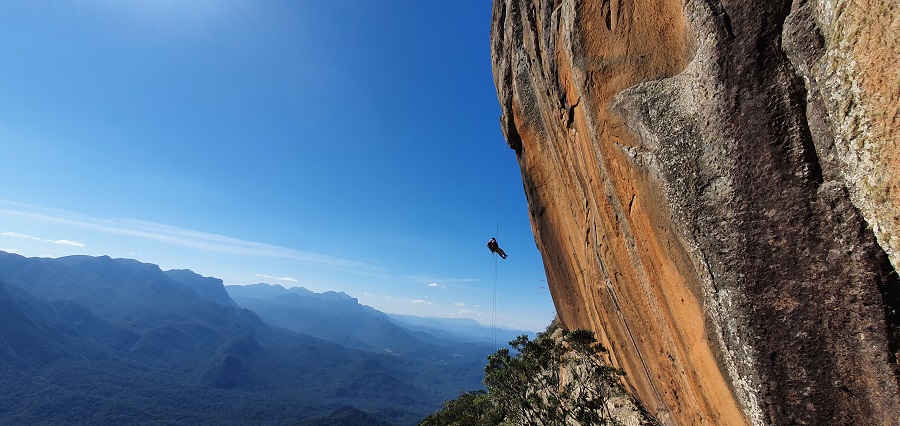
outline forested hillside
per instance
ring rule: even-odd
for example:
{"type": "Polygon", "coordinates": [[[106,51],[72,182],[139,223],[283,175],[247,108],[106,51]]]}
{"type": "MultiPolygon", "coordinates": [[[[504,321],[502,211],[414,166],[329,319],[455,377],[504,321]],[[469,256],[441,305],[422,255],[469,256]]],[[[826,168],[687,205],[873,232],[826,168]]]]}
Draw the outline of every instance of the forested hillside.
{"type": "MultiPolygon", "coordinates": [[[[0,251],[0,424],[72,423],[233,424],[263,423],[272,424],[307,422],[327,424],[328,419],[353,419],[354,424],[414,424],[461,390],[480,386],[480,367],[468,368],[478,354],[471,353],[463,360],[444,347],[422,343],[407,333],[403,341],[383,341],[384,347],[419,347],[416,352],[373,350],[348,341],[345,345],[268,324],[251,310],[238,306],[226,293],[220,281],[185,271],[162,271],[158,266],[125,259],[79,256],[56,259],[29,258],[0,251]]],[[[363,328],[373,329],[363,317],[347,319],[363,328]]],[[[310,322],[319,311],[312,309],[303,312],[310,322]]]]}

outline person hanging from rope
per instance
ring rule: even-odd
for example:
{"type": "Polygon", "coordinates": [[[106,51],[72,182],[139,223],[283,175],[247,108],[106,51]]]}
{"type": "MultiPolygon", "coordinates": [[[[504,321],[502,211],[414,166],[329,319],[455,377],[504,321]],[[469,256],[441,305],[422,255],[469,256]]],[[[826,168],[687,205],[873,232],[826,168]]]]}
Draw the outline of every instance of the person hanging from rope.
{"type": "Polygon", "coordinates": [[[487,247],[489,248],[492,253],[497,253],[502,259],[506,259],[508,257],[507,256],[503,249],[500,248],[495,238],[491,238],[489,242],[487,243],[487,247]]]}

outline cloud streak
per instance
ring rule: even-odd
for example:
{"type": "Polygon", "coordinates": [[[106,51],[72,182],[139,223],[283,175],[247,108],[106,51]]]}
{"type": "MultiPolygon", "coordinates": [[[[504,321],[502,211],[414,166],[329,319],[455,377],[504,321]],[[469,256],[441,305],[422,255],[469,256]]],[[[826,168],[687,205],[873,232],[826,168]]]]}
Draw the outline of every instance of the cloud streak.
{"type": "Polygon", "coordinates": [[[2,232],[0,235],[5,236],[13,237],[18,238],[29,239],[33,238],[29,235],[15,232],[2,232]]]}
{"type": "MultiPolygon", "coordinates": [[[[384,269],[370,263],[339,257],[246,240],[134,219],[102,219],[89,217],[66,211],[42,209],[2,200],[0,200],[0,216],[12,219],[65,225],[117,235],[137,238],[209,252],[251,257],[284,259],[304,264],[351,270],[362,273],[378,272],[384,269]],[[39,213],[32,210],[44,210],[39,213]]],[[[47,242],[80,247],[85,247],[81,242],[66,240],[42,240],[47,242]]],[[[13,232],[5,232],[1,235],[22,238],[36,238],[26,235],[13,232]]]]}
{"type": "Polygon", "coordinates": [[[0,235],[10,237],[25,239],[29,239],[35,241],[71,246],[75,247],[84,248],[85,244],[75,241],[62,239],[58,240],[49,239],[33,236],[26,234],[15,232],[2,232],[0,235]]]}
{"type": "Polygon", "coordinates": [[[72,246],[77,247],[85,247],[85,244],[76,241],[64,240],[55,240],[50,242],[56,244],[72,246]]]}
{"type": "Polygon", "coordinates": [[[290,282],[298,282],[298,280],[294,278],[290,277],[278,277],[270,275],[262,274],[255,274],[255,276],[263,278],[275,279],[276,280],[290,282]]]}

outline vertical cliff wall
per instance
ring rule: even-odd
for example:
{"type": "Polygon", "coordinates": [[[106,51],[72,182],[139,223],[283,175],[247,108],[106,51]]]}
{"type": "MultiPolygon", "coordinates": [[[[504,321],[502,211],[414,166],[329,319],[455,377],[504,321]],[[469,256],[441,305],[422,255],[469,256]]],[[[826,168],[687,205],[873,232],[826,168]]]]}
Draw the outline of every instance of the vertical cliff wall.
{"type": "Polygon", "coordinates": [[[492,57],[504,135],[518,157],[535,234],[558,313],[565,326],[594,329],[611,352],[610,361],[627,372],[627,384],[635,395],[666,424],[899,424],[900,407],[898,387],[898,281],[895,269],[900,256],[900,213],[900,190],[894,170],[900,170],[900,39],[900,7],[896,0],[719,1],[715,0],[494,0],[491,36],[492,57]]]}

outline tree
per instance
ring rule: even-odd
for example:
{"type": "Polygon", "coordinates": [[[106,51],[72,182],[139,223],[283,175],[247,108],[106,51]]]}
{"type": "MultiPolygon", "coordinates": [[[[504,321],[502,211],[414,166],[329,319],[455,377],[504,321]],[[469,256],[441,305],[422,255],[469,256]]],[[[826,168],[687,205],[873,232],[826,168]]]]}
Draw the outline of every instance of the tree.
{"type": "Polygon", "coordinates": [[[419,426],[493,426],[502,424],[504,416],[498,409],[491,397],[482,389],[461,394],[457,399],[444,402],[442,410],[427,417],[421,422],[419,426]]]}
{"type": "Polygon", "coordinates": [[[608,411],[607,403],[624,372],[604,364],[599,356],[607,351],[595,338],[593,332],[581,329],[563,332],[555,320],[544,333],[539,333],[533,342],[525,334],[510,342],[511,348],[502,348],[488,358],[484,381],[487,391],[478,391],[462,394],[458,399],[446,402],[441,411],[426,418],[420,425],[430,426],[443,425],[522,425],[561,426],[569,424],[592,425],[619,424],[608,411]]]}
{"type": "Polygon", "coordinates": [[[517,353],[513,356],[508,348],[501,349],[489,357],[484,382],[502,412],[519,424],[536,425],[564,425],[570,422],[583,425],[616,424],[607,411],[606,403],[611,396],[611,390],[617,386],[618,378],[624,374],[621,370],[605,365],[598,356],[607,350],[595,340],[593,332],[579,328],[562,334],[561,338],[553,337],[559,327],[552,323],[547,332],[539,333],[534,342],[524,335],[509,343],[517,353]]]}

